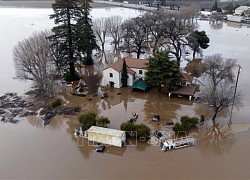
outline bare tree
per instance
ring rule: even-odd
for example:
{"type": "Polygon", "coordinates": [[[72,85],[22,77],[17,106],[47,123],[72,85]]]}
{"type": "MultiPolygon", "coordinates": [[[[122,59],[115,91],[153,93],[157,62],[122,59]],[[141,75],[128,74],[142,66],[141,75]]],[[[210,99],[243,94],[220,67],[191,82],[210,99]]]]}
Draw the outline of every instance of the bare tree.
{"type": "Polygon", "coordinates": [[[114,42],[112,42],[114,46],[113,53],[116,56],[120,55],[119,54],[119,44],[120,46],[122,32],[121,31],[122,20],[121,16],[113,16],[109,18],[108,19],[108,34],[112,37],[113,41],[114,42]]]}
{"type": "Polygon", "coordinates": [[[101,44],[101,50],[102,52],[101,57],[104,57],[106,63],[108,63],[107,60],[106,56],[105,49],[106,36],[108,32],[108,18],[98,18],[94,20],[93,25],[93,30],[96,35],[96,36],[98,40],[101,44]]]}
{"type": "Polygon", "coordinates": [[[165,28],[163,25],[163,23],[165,19],[166,13],[165,15],[164,11],[155,11],[157,12],[149,13],[144,14],[143,18],[145,19],[145,27],[146,25],[150,34],[149,36],[149,40],[151,44],[152,49],[153,47],[153,52],[155,52],[158,48],[164,44],[164,32],[165,28]]]}
{"type": "Polygon", "coordinates": [[[94,67],[85,67],[82,72],[82,76],[81,77],[85,84],[87,85],[88,91],[90,94],[94,94],[97,93],[98,89],[100,85],[100,82],[102,78],[102,76],[101,72],[97,71],[94,67]]]}
{"type": "Polygon", "coordinates": [[[180,67],[180,62],[182,55],[183,48],[187,45],[187,42],[186,37],[193,31],[196,26],[190,18],[184,13],[182,14],[175,14],[173,15],[169,14],[164,23],[165,28],[166,27],[164,35],[167,40],[166,43],[166,45],[169,49],[170,53],[174,55],[177,61],[177,63],[180,67]]]}
{"type": "Polygon", "coordinates": [[[207,151],[212,150],[216,150],[217,153],[220,152],[222,153],[228,150],[233,144],[235,140],[233,133],[231,129],[227,127],[223,127],[222,124],[218,123],[214,123],[211,125],[205,124],[199,128],[198,135],[199,141],[201,145],[200,148],[205,148],[203,149],[207,151]]]}
{"type": "Polygon", "coordinates": [[[196,4],[191,4],[188,6],[184,6],[181,11],[183,15],[184,13],[185,15],[185,16],[189,18],[193,21],[194,21],[195,16],[199,13],[201,8],[200,5],[196,4]]]}
{"type": "Polygon", "coordinates": [[[234,72],[236,65],[236,60],[232,59],[228,59],[224,60],[220,54],[215,54],[205,58],[204,61],[202,79],[203,80],[201,88],[201,92],[206,96],[206,100],[211,108],[212,108],[213,112],[212,122],[215,124],[216,122],[216,118],[219,112],[228,107],[234,102],[236,103],[234,104],[240,104],[240,96],[239,92],[236,96],[234,96],[235,88],[235,76],[234,72]]]}
{"type": "Polygon", "coordinates": [[[53,73],[55,69],[53,62],[53,56],[50,50],[50,43],[47,37],[49,36],[49,32],[45,31],[46,32],[37,32],[33,33],[33,35],[28,38],[21,41],[14,47],[13,53],[13,57],[15,65],[16,71],[16,78],[24,80],[29,80],[33,81],[40,92],[44,92],[49,95],[53,95],[55,85],[54,87],[53,73]]]}
{"type": "Polygon", "coordinates": [[[148,37],[149,33],[148,34],[148,29],[145,25],[145,19],[142,17],[135,17],[137,18],[130,19],[125,21],[122,26],[123,32],[123,37],[125,45],[125,46],[129,52],[135,51],[137,54],[137,58],[139,58],[141,53],[143,49],[147,47],[146,45],[148,41],[148,37]]]}

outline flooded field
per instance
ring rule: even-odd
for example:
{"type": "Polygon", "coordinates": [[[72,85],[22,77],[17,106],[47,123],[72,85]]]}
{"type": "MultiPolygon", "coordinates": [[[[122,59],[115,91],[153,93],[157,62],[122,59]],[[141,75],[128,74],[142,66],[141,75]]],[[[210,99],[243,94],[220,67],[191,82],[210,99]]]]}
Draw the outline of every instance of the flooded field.
{"type": "MultiPolygon", "coordinates": [[[[169,152],[162,152],[159,146],[153,146],[143,142],[137,142],[137,146],[127,146],[123,148],[107,147],[107,151],[102,154],[95,152],[93,147],[86,142],[73,136],[74,131],[79,125],[76,117],[56,117],[49,126],[44,127],[40,119],[32,118],[19,122],[18,124],[0,123],[0,179],[12,178],[21,179],[43,179],[54,179],[58,178],[69,179],[164,179],[186,179],[190,178],[203,179],[249,179],[250,175],[248,168],[250,145],[250,132],[240,132],[246,130],[250,123],[249,114],[250,98],[248,94],[250,86],[248,66],[250,65],[249,56],[250,29],[246,27],[241,27],[231,24],[223,23],[219,28],[211,26],[207,21],[199,21],[200,29],[206,31],[210,38],[210,47],[203,52],[204,56],[220,52],[225,58],[235,58],[243,68],[240,75],[239,84],[239,89],[244,96],[243,107],[234,111],[233,124],[238,123],[234,126],[239,132],[232,143],[219,146],[209,146],[201,145],[169,152]]],[[[177,120],[183,115],[193,116],[203,114],[209,119],[210,113],[208,107],[183,98],[170,98],[154,89],[146,93],[133,91],[127,88],[109,90],[109,98],[103,99],[94,96],[93,101],[65,94],[65,97],[73,104],[82,106],[83,111],[95,111],[100,115],[108,117],[111,122],[110,127],[119,129],[121,123],[128,120],[133,112],[139,113],[138,123],[142,122],[147,124],[154,130],[168,130],[162,125],[169,120],[177,120]],[[150,120],[154,113],[161,114],[162,120],[159,124],[150,120]]],[[[0,28],[0,37],[1,41],[0,60],[1,64],[0,69],[1,82],[0,95],[8,91],[22,93],[28,90],[30,85],[13,79],[15,73],[12,58],[12,49],[17,42],[30,35],[34,31],[49,28],[53,25],[47,15],[51,13],[51,9],[29,10],[12,9],[6,10],[0,9],[0,23],[7,26],[0,28]]],[[[125,17],[132,17],[141,13],[133,10],[114,8],[108,10],[102,9],[94,10],[93,14],[105,16],[122,13],[125,17]]],[[[228,112],[221,113],[219,118],[225,121],[229,119],[228,112]]]]}

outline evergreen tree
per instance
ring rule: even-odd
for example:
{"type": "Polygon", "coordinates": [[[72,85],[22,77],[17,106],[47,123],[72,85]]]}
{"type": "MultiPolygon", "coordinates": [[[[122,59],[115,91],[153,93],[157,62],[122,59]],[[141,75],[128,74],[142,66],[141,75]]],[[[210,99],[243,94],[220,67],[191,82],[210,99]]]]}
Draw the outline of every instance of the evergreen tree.
{"type": "Polygon", "coordinates": [[[218,7],[218,3],[217,0],[215,0],[212,8],[211,11],[217,11],[218,7]]]}
{"type": "Polygon", "coordinates": [[[189,46],[192,48],[193,52],[193,59],[195,59],[195,54],[201,50],[199,49],[205,49],[209,47],[208,42],[209,44],[210,40],[205,31],[199,31],[197,30],[195,31],[189,35],[189,37],[187,38],[189,46]]]}
{"type": "Polygon", "coordinates": [[[56,54],[60,54],[60,58],[56,61],[62,66],[69,66],[69,76],[68,80],[73,80],[78,79],[75,69],[75,64],[76,60],[82,60],[82,57],[85,56],[85,60],[84,63],[89,65],[93,64],[92,55],[92,50],[97,47],[96,40],[95,42],[95,37],[91,28],[91,19],[89,16],[89,12],[91,9],[89,2],[89,0],[55,0],[55,3],[51,4],[55,14],[50,15],[50,18],[54,20],[56,26],[52,28],[53,35],[49,37],[52,42],[52,46],[57,48],[56,50],[56,54]]]}
{"type": "Polygon", "coordinates": [[[145,80],[147,84],[151,86],[155,86],[161,88],[166,88],[169,90],[173,89],[174,87],[180,83],[180,71],[176,61],[172,60],[170,60],[169,53],[167,52],[155,52],[153,56],[149,60],[149,62],[147,66],[147,70],[145,80]]]}
{"type": "Polygon", "coordinates": [[[125,57],[123,63],[123,68],[121,74],[121,80],[123,87],[126,87],[127,85],[127,77],[128,79],[127,72],[127,67],[125,59],[125,57]]]}
{"type": "MultiPolygon", "coordinates": [[[[79,37],[77,41],[79,50],[81,53],[79,54],[83,54],[85,55],[83,62],[86,65],[92,65],[93,63],[92,54],[92,50],[94,49],[98,49],[98,45],[97,45],[96,41],[92,28],[92,21],[90,17],[91,6],[90,5],[91,0],[79,0],[81,1],[81,5],[83,9],[83,14],[82,18],[78,21],[77,26],[77,33],[79,37]]],[[[79,57],[81,61],[82,59],[81,55],[79,57]]]]}
{"type": "Polygon", "coordinates": [[[52,5],[53,11],[54,9],[54,14],[50,15],[50,18],[53,19],[56,26],[52,28],[52,32],[54,33],[50,38],[52,42],[52,46],[56,44],[58,44],[58,50],[57,50],[61,56],[62,61],[58,61],[61,63],[65,66],[66,65],[70,66],[69,67],[69,75],[71,80],[76,79],[77,77],[75,70],[74,63],[75,65],[77,50],[77,45],[75,41],[76,38],[75,23],[76,22],[80,19],[82,14],[82,10],[79,5],[79,1],[77,0],[55,0],[55,1],[52,5]]]}
{"type": "Polygon", "coordinates": [[[227,5],[227,7],[226,5],[224,9],[228,11],[228,13],[233,13],[234,11],[234,6],[232,2],[229,2],[227,5]]]}

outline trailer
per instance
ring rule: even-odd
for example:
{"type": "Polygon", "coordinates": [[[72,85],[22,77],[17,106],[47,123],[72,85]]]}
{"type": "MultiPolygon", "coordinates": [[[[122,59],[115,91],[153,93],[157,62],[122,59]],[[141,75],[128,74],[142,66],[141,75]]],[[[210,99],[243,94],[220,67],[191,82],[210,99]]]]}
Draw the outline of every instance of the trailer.
{"type": "Polygon", "coordinates": [[[184,137],[176,139],[172,139],[164,140],[161,146],[161,150],[163,151],[167,151],[171,149],[175,149],[191,146],[196,144],[196,139],[191,137],[187,137],[189,136],[185,137],[184,137]]]}
{"type": "Polygon", "coordinates": [[[113,129],[100,127],[94,126],[93,126],[87,130],[87,135],[88,141],[90,141],[94,143],[99,143],[103,144],[116,146],[119,147],[123,147],[126,141],[126,132],[124,131],[113,129]]]}

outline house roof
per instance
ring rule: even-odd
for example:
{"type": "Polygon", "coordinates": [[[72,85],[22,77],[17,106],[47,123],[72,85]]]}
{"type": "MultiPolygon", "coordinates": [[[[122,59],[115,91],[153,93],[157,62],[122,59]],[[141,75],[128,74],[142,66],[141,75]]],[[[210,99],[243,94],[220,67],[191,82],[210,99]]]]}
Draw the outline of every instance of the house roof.
{"type": "Polygon", "coordinates": [[[181,80],[185,80],[189,82],[191,85],[192,83],[193,77],[188,73],[182,71],[181,74],[181,80]]]}
{"type": "Polygon", "coordinates": [[[192,86],[180,86],[179,88],[173,91],[170,91],[170,93],[178,95],[184,95],[193,96],[195,93],[196,87],[192,86]]]}
{"type": "Polygon", "coordinates": [[[118,130],[114,129],[105,128],[96,126],[92,126],[86,131],[89,133],[91,132],[99,134],[103,134],[115,137],[122,137],[125,133],[125,131],[118,130]]]}
{"type": "MultiPolygon", "coordinates": [[[[148,60],[142,59],[132,58],[131,56],[127,56],[126,58],[125,56],[125,60],[127,65],[127,69],[128,73],[134,75],[132,74],[136,74],[134,73],[136,72],[131,69],[129,68],[141,69],[145,69],[146,67],[147,62],[148,64],[148,60]]],[[[115,71],[120,72],[122,71],[123,66],[123,62],[124,58],[120,58],[122,59],[118,59],[115,63],[108,67],[109,68],[113,68],[115,71]]]]}
{"type": "Polygon", "coordinates": [[[248,6],[241,6],[235,9],[236,10],[246,10],[250,9],[250,7],[248,6]]]}

